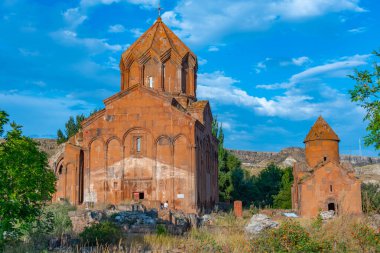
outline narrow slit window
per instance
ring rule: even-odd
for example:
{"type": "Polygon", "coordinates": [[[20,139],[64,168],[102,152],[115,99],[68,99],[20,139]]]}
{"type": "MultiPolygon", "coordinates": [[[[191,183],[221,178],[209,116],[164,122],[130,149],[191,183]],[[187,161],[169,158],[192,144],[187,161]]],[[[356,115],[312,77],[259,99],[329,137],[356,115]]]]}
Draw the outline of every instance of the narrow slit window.
{"type": "Polygon", "coordinates": [[[149,81],[149,87],[152,88],[153,88],[153,77],[150,76],[148,79],[149,81]]]}
{"type": "Polygon", "coordinates": [[[330,192],[334,191],[333,190],[333,186],[331,184],[330,186],[330,192]]]}
{"type": "Polygon", "coordinates": [[[327,159],[326,155],[325,157],[324,155],[324,161],[328,160],[327,159]]]}
{"type": "Polygon", "coordinates": [[[136,140],[136,152],[139,152],[137,153],[141,152],[141,137],[137,137],[136,140]]]}

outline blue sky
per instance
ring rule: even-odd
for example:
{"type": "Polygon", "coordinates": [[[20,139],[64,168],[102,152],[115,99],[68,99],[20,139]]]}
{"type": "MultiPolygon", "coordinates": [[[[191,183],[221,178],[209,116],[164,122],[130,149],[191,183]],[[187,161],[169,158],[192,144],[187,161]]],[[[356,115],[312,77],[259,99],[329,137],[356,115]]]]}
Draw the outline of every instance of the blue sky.
{"type": "MultiPolygon", "coordinates": [[[[234,0],[187,0],[181,1],[161,0],[163,21],[197,54],[199,63],[197,98],[210,100],[213,112],[223,124],[226,137],[226,146],[230,148],[261,151],[277,151],[290,146],[303,146],[302,141],[318,116],[322,114],[341,138],[341,154],[359,154],[359,139],[364,136],[366,123],[362,121],[364,110],[351,102],[347,93],[355,84],[346,76],[356,68],[370,68],[374,60],[370,55],[373,50],[380,48],[380,20],[377,16],[380,9],[379,1],[361,0],[260,0],[252,1],[234,0]]],[[[152,25],[157,16],[157,0],[34,0],[2,0],[0,6],[0,109],[6,110],[14,121],[24,126],[24,133],[33,137],[54,137],[57,129],[62,127],[70,115],[89,112],[104,105],[101,101],[120,90],[118,65],[121,53],[152,25]]],[[[378,155],[372,147],[361,147],[364,155],[378,155]]]]}

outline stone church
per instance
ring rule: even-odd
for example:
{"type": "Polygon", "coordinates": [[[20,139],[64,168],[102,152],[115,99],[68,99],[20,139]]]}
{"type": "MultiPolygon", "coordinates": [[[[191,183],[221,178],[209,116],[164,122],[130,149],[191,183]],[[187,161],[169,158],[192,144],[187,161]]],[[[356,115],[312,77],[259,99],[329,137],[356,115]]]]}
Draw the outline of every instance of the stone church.
{"type": "Polygon", "coordinates": [[[218,200],[218,167],[217,140],[212,134],[212,114],[208,101],[199,101],[196,96],[197,76],[197,56],[158,18],[154,24],[121,55],[120,67],[121,77],[121,91],[103,101],[105,108],[92,115],[82,123],[82,130],[66,143],[63,151],[54,164],[54,169],[58,179],[54,201],[65,199],[78,206],[87,202],[97,204],[118,204],[129,200],[145,201],[158,204],[168,201],[170,208],[194,213],[202,209],[212,208],[218,200]]]}
{"type": "Polygon", "coordinates": [[[324,119],[320,116],[311,129],[304,141],[305,147],[306,162],[300,162],[295,164],[293,168],[294,182],[292,188],[292,207],[297,211],[300,216],[309,218],[316,217],[321,211],[334,210],[336,215],[349,214],[359,214],[362,212],[361,191],[361,183],[355,176],[351,164],[347,163],[340,163],[339,148],[339,138],[333,130],[324,119]]]}

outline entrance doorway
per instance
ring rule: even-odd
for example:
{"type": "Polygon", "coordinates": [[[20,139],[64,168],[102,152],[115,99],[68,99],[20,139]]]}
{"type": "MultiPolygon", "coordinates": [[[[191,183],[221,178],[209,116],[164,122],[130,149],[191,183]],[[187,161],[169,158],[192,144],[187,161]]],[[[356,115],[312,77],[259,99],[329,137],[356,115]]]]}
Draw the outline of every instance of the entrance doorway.
{"type": "Polygon", "coordinates": [[[328,211],[334,211],[335,213],[336,210],[335,203],[328,203],[328,211]]]}
{"type": "Polygon", "coordinates": [[[144,192],[133,192],[133,196],[132,196],[134,200],[140,200],[144,199],[144,192]]]}

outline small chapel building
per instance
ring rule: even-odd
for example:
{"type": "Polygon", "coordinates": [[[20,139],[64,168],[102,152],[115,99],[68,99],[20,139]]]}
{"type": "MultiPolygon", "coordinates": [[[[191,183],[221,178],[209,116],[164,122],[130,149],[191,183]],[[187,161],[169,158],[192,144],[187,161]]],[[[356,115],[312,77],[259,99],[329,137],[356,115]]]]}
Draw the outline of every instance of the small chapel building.
{"type": "Polygon", "coordinates": [[[197,56],[159,19],[121,55],[120,67],[121,77],[121,91],[104,100],[105,108],[92,115],[82,123],[82,130],[67,142],[63,151],[54,164],[54,169],[58,179],[54,201],[65,199],[76,206],[88,202],[99,204],[117,204],[131,200],[148,201],[158,203],[168,202],[170,208],[182,210],[189,213],[194,213],[202,209],[211,209],[218,200],[218,167],[217,140],[212,134],[212,124],[213,118],[209,102],[197,100],[196,92],[197,84],[197,56]]]}
{"type": "Polygon", "coordinates": [[[304,140],[305,146],[305,150],[306,162],[299,162],[294,165],[293,170],[294,182],[292,188],[292,208],[296,210],[300,216],[308,218],[317,217],[321,211],[333,210],[337,215],[350,214],[359,214],[362,212],[361,191],[361,182],[355,176],[351,164],[347,163],[340,163],[339,148],[339,139],[337,135],[324,119],[320,116],[317,120],[304,140]]]}

